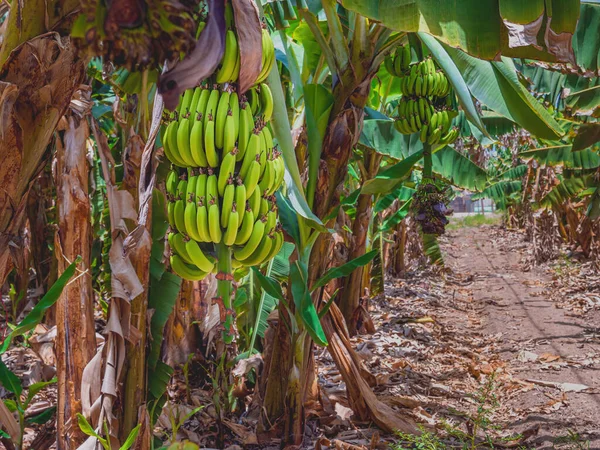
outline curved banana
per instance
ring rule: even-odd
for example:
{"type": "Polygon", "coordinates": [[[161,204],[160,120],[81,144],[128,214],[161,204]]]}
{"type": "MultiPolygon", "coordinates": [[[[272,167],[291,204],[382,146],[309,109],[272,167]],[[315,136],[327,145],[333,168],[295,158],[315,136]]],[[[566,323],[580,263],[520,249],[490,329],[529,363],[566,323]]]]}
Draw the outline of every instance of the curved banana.
{"type": "Polygon", "coordinates": [[[262,192],[261,192],[260,188],[257,187],[247,200],[252,211],[253,211],[255,220],[259,217],[260,208],[262,196],[262,192]]]}
{"type": "Polygon", "coordinates": [[[220,96],[215,119],[215,144],[217,148],[222,149],[223,147],[224,135],[225,123],[226,119],[229,109],[229,103],[230,93],[228,90],[224,90],[220,96]]]}
{"type": "Polygon", "coordinates": [[[176,194],[177,187],[179,180],[179,174],[177,170],[170,170],[165,183],[167,193],[173,196],[176,194]]]}
{"type": "Polygon", "coordinates": [[[208,215],[208,221],[209,231],[210,237],[212,242],[216,243],[220,243],[222,238],[222,231],[220,225],[220,213],[218,204],[213,199],[209,200],[208,215]]]}
{"type": "Polygon", "coordinates": [[[230,109],[227,114],[225,121],[224,130],[223,145],[222,154],[225,155],[231,152],[235,147],[237,136],[235,130],[236,126],[236,122],[239,121],[239,116],[234,117],[232,110],[230,109]]]}
{"type": "Polygon", "coordinates": [[[273,111],[273,106],[274,108],[272,93],[270,87],[264,83],[260,83],[260,99],[262,110],[262,115],[264,116],[264,120],[267,122],[271,119],[273,111]]]}
{"type": "Polygon", "coordinates": [[[240,109],[239,127],[238,142],[238,154],[235,161],[242,161],[246,151],[254,126],[252,115],[248,103],[244,103],[240,109]]]}
{"type": "Polygon", "coordinates": [[[222,228],[226,228],[229,220],[229,215],[232,209],[233,204],[235,200],[235,188],[232,177],[230,177],[227,185],[224,190],[220,218],[220,223],[222,228]]]}
{"type": "Polygon", "coordinates": [[[184,216],[184,223],[186,231],[190,238],[196,241],[202,241],[197,225],[197,204],[195,199],[189,199],[185,207],[184,216]]]}
{"type": "Polygon", "coordinates": [[[214,199],[216,204],[219,205],[218,188],[217,184],[218,182],[217,175],[210,171],[208,173],[206,192],[206,200],[209,202],[214,199]]]}
{"type": "Polygon", "coordinates": [[[245,214],[247,198],[246,193],[246,188],[239,176],[236,181],[235,194],[235,202],[237,207],[240,225],[242,222],[243,218],[245,214]]]}
{"type": "Polygon", "coordinates": [[[215,122],[213,119],[212,115],[208,114],[207,120],[205,124],[204,137],[204,148],[207,162],[210,167],[215,168],[219,166],[219,157],[216,149],[215,138],[215,122]]]}
{"type": "Polygon", "coordinates": [[[251,256],[257,248],[261,242],[265,233],[265,228],[266,218],[262,217],[255,222],[255,223],[250,237],[244,246],[238,249],[233,249],[233,254],[238,261],[242,261],[247,258],[251,256]]]}
{"type": "Polygon", "coordinates": [[[206,136],[206,129],[208,125],[208,118],[212,116],[212,120],[214,120],[216,116],[217,112],[217,108],[220,98],[220,91],[217,87],[213,87],[210,93],[203,118],[205,128],[204,129],[204,133],[206,136]]]}
{"type": "Polygon", "coordinates": [[[231,152],[226,154],[223,158],[221,165],[219,169],[218,182],[217,186],[219,195],[223,196],[224,191],[229,181],[233,176],[235,168],[236,160],[236,149],[231,152]]]}
{"type": "Polygon", "coordinates": [[[262,264],[266,259],[270,252],[273,245],[274,239],[269,234],[265,232],[262,239],[257,248],[248,258],[241,260],[242,263],[246,266],[253,266],[262,264]]]}
{"type": "Polygon", "coordinates": [[[228,216],[228,220],[226,224],[226,230],[223,235],[223,241],[225,245],[230,246],[234,245],[237,236],[239,223],[239,214],[237,211],[235,201],[228,216]]]}
{"type": "Polygon", "coordinates": [[[252,211],[249,206],[247,206],[239,229],[236,236],[235,245],[242,245],[246,244],[252,233],[254,227],[255,221],[255,217],[252,211]]]}
{"type": "Polygon", "coordinates": [[[207,257],[202,250],[199,245],[195,240],[188,240],[185,245],[188,254],[193,264],[197,266],[201,270],[208,273],[212,271],[215,264],[214,259],[207,257]]]}
{"type": "Polygon", "coordinates": [[[203,134],[204,126],[203,121],[196,119],[193,124],[190,135],[190,147],[191,155],[196,165],[200,167],[207,167],[208,163],[204,149],[204,138],[203,134]]]}
{"type": "Polygon", "coordinates": [[[262,140],[259,130],[254,130],[250,138],[246,152],[239,172],[240,175],[244,180],[246,176],[251,163],[256,160],[256,156],[259,154],[262,140]]]}
{"type": "Polygon", "coordinates": [[[259,161],[259,155],[257,155],[255,161],[251,163],[248,172],[244,178],[243,177],[243,182],[246,188],[246,194],[248,198],[253,194],[258,185],[260,174],[261,169],[259,161]]]}
{"type": "Polygon", "coordinates": [[[170,233],[168,237],[168,241],[171,248],[174,252],[182,258],[182,260],[188,264],[193,264],[191,259],[186,249],[185,242],[185,238],[182,234],[178,233],[170,233]]]}
{"type": "Polygon", "coordinates": [[[274,237],[274,241],[271,250],[265,259],[265,261],[269,261],[277,255],[281,249],[283,245],[284,239],[283,233],[277,229],[276,230],[273,236],[274,237]]]}
{"type": "Polygon", "coordinates": [[[179,125],[177,129],[176,142],[177,140],[177,148],[179,155],[188,167],[195,167],[196,165],[193,159],[191,154],[190,143],[190,133],[191,129],[189,117],[184,117],[179,121],[179,125]]]}
{"type": "Polygon", "coordinates": [[[199,281],[203,279],[207,276],[207,273],[200,270],[185,263],[179,256],[174,254],[170,256],[170,261],[172,269],[182,278],[193,281],[199,281]]]}
{"type": "Polygon", "coordinates": [[[211,242],[208,224],[208,212],[205,197],[201,196],[196,198],[198,199],[197,207],[196,224],[200,238],[199,242],[211,242]]]}
{"type": "Polygon", "coordinates": [[[225,48],[223,58],[221,62],[221,66],[215,77],[216,82],[220,84],[228,82],[234,81],[233,76],[236,63],[239,56],[239,48],[236,36],[233,30],[227,30],[225,38],[225,48]]]}
{"type": "Polygon", "coordinates": [[[196,182],[195,197],[197,201],[200,197],[205,197],[206,195],[206,185],[208,176],[206,170],[200,167],[200,171],[196,182]]]}

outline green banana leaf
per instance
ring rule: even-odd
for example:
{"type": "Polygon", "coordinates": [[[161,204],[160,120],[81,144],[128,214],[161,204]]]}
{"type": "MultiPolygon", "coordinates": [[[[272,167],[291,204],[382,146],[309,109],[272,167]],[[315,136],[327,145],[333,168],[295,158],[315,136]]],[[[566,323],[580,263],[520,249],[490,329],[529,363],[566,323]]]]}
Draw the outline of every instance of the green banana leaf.
{"type": "Polygon", "coordinates": [[[574,152],[582,150],[595,145],[600,141],[600,123],[590,123],[588,124],[584,124],[578,129],[577,134],[573,140],[573,144],[572,151],[574,152]]]}
{"type": "Polygon", "coordinates": [[[512,180],[510,181],[500,181],[489,186],[481,192],[471,196],[471,200],[475,200],[483,198],[488,198],[494,201],[499,209],[505,209],[508,197],[516,192],[520,192],[522,188],[522,182],[519,180],[512,180]]]}
{"type": "Polygon", "coordinates": [[[472,190],[480,190],[484,189],[487,181],[487,172],[469,159],[450,146],[446,146],[432,154],[433,171],[439,174],[455,186],[465,189],[472,190]]]}
{"type": "Polygon", "coordinates": [[[377,230],[381,233],[385,233],[392,230],[408,215],[410,206],[412,202],[412,197],[402,205],[395,213],[388,217],[383,221],[379,230],[377,230]]]}
{"type": "Polygon", "coordinates": [[[70,264],[42,298],[11,332],[5,338],[0,347],[0,355],[7,351],[13,339],[24,334],[33,329],[43,320],[45,312],[56,303],[66,285],[73,276],[76,270],[76,265],[81,261],[78,257],[74,262],[70,264]]]}
{"type": "Polygon", "coordinates": [[[290,271],[291,289],[297,313],[300,318],[305,329],[316,344],[323,346],[328,346],[327,339],[320,323],[319,316],[314,306],[308,286],[308,270],[306,264],[300,260],[296,260],[291,265],[290,271]]]}
{"type": "Polygon", "coordinates": [[[438,64],[443,70],[446,75],[456,94],[459,103],[462,107],[469,121],[476,125],[480,131],[489,137],[488,133],[481,119],[473,101],[470,91],[461,74],[457,67],[442,45],[432,36],[426,33],[418,33],[420,39],[427,47],[438,64]]]}
{"type": "Polygon", "coordinates": [[[378,251],[373,250],[338,267],[330,268],[322,277],[318,279],[312,287],[310,292],[313,292],[320,287],[324,286],[331,280],[347,276],[353,272],[354,270],[367,264],[374,258],[378,251]]]}
{"type": "Polygon", "coordinates": [[[525,175],[527,171],[528,166],[525,164],[521,164],[521,165],[511,168],[500,174],[495,178],[498,180],[510,180],[519,179],[525,175]]]}
{"type": "Polygon", "coordinates": [[[515,67],[511,60],[504,58],[500,61],[487,62],[473,57],[459,50],[444,46],[462,75],[472,95],[489,108],[494,111],[513,121],[539,138],[550,139],[555,139],[563,135],[560,126],[552,116],[527,90],[518,80],[515,67]]]}
{"type": "Polygon", "coordinates": [[[415,164],[422,158],[423,150],[420,150],[394,165],[385,170],[374,178],[365,182],[361,191],[362,194],[372,194],[387,193],[395,189],[402,180],[404,178],[409,175],[415,164]]]}
{"type": "Polygon", "coordinates": [[[425,255],[429,258],[431,264],[443,266],[444,264],[443,256],[439,244],[437,236],[432,234],[423,234],[422,237],[423,250],[425,255]]]}
{"type": "Polygon", "coordinates": [[[0,385],[5,389],[10,392],[14,393],[16,396],[20,396],[23,389],[19,377],[9,369],[0,358],[0,385]]]}
{"type": "Polygon", "coordinates": [[[555,145],[557,146],[539,148],[522,152],[518,155],[523,159],[527,160],[532,159],[536,160],[539,164],[547,166],[563,166],[567,168],[580,169],[592,169],[600,166],[600,156],[589,149],[582,150],[577,152],[573,152],[570,145],[555,145]]]}
{"type": "Polygon", "coordinates": [[[577,196],[587,188],[591,178],[589,175],[585,177],[574,177],[562,180],[559,184],[554,187],[540,199],[539,204],[540,207],[546,209],[550,209],[554,207],[558,207],[563,204],[568,200],[577,196]]]}
{"type": "Polygon", "coordinates": [[[416,190],[405,186],[401,186],[392,192],[379,199],[376,203],[374,209],[374,213],[378,213],[386,209],[391,206],[393,202],[397,199],[401,202],[405,202],[411,198],[416,191],[416,190]]]}
{"type": "MultiPolygon", "coordinates": [[[[346,8],[381,23],[392,30],[410,32],[424,32],[433,35],[449,46],[460,48],[472,55],[485,59],[492,60],[501,55],[554,61],[556,57],[555,53],[562,59],[570,59],[570,39],[566,39],[563,45],[558,45],[547,48],[542,33],[533,37],[533,42],[511,41],[513,48],[509,47],[509,38],[506,25],[500,13],[499,2],[494,0],[462,0],[459,4],[455,2],[432,0],[341,0],[342,5],[346,8]],[[542,47],[542,51],[535,47],[542,47]]],[[[569,1],[553,8],[547,15],[552,17],[552,21],[549,25],[554,32],[563,32],[566,37],[575,32],[579,13],[579,2],[569,1]]],[[[512,12],[509,18],[520,23],[529,21],[532,15],[529,3],[518,0],[502,0],[503,10],[512,12]]],[[[558,1],[545,2],[547,10],[558,1]]]]}

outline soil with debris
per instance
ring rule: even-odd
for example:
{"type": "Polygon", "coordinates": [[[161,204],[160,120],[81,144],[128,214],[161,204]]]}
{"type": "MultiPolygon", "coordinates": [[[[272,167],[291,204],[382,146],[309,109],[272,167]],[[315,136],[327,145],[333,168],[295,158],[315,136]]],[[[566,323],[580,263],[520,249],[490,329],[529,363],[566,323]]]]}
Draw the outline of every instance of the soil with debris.
{"type": "Polygon", "coordinates": [[[472,293],[474,306],[482,309],[482,330],[486,336],[492,336],[497,342],[495,350],[504,371],[513,381],[522,385],[518,392],[506,397],[503,406],[508,414],[502,422],[503,428],[533,434],[528,444],[534,448],[558,448],[562,444],[577,448],[600,448],[600,330],[597,326],[600,318],[597,262],[587,262],[582,265],[565,257],[541,267],[530,265],[530,247],[519,232],[489,227],[459,229],[450,234],[444,249],[448,254],[447,260],[455,272],[473,274],[472,293]],[[574,444],[576,433],[580,443],[574,444]]]}
{"type": "MultiPolygon", "coordinates": [[[[411,272],[386,284],[386,293],[369,301],[373,332],[353,337],[351,341],[362,361],[364,377],[378,397],[398,415],[422,424],[425,431],[436,431],[435,444],[416,446],[410,438],[383,433],[372,423],[355,420],[342,378],[326,348],[315,350],[321,405],[307,405],[308,417],[304,449],[386,449],[394,442],[401,448],[472,448],[473,443],[490,442],[496,448],[541,449],[600,449],[600,322],[600,277],[596,263],[565,257],[538,268],[531,265],[531,248],[521,233],[494,227],[452,229],[440,241],[447,267],[411,272]]],[[[157,436],[171,438],[171,417],[191,415],[178,431],[177,438],[194,441],[202,448],[215,448],[217,440],[232,448],[279,448],[276,442],[260,446],[255,432],[256,422],[247,412],[227,418],[220,429],[216,427],[213,391],[206,374],[207,363],[196,358],[189,363],[189,372],[178,366],[169,387],[170,398],[154,430],[157,436]]],[[[53,376],[42,371],[53,366],[51,339],[33,339],[32,348],[14,347],[2,357],[9,367],[32,381],[53,376]]],[[[55,402],[55,384],[35,396],[36,407],[47,407],[55,402]]],[[[39,434],[51,436],[53,431],[33,426],[26,429],[25,443],[31,444],[39,434]]],[[[33,335],[48,336],[41,328],[33,335]]]]}

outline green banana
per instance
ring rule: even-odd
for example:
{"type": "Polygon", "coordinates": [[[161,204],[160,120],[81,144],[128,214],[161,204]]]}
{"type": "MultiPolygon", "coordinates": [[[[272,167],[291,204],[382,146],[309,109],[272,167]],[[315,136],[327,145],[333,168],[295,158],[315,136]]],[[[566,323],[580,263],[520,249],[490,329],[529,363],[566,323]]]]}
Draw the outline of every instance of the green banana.
{"type": "Polygon", "coordinates": [[[253,194],[258,185],[260,174],[261,169],[259,161],[259,155],[257,155],[255,161],[251,163],[248,172],[243,180],[244,184],[246,188],[246,194],[248,198],[253,194]]]}
{"type": "Polygon", "coordinates": [[[249,257],[245,259],[241,259],[241,262],[246,266],[253,266],[262,264],[266,259],[271,250],[273,243],[273,238],[269,234],[265,233],[261,241],[256,249],[249,257]]]}
{"type": "Polygon", "coordinates": [[[208,99],[205,111],[203,118],[205,128],[204,129],[204,134],[205,136],[207,131],[206,129],[208,125],[208,118],[211,117],[213,121],[216,116],[217,112],[217,108],[220,98],[220,92],[218,88],[214,87],[211,91],[208,99]]]}
{"type": "Polygon", "coordinates": [[[189,199],[185,207],[184,214],[184,223],[186,231],[190,238],[196,241],[202,241],[197,225],[197,205],[195,199],[189,199]]]}
{"type": "Polygon", "coordinates": [[[271,119],[274,107],[272,93],[270,87],[264,83],[260,83],[260,101],[262,109],[262,114],[266,123],[271,119]]]}
{"type": "Polygon", "coordinates": [[[193,263],[186,249],[185,242],[185,237],[180,233],[170,233],[168,237],[168,241],[170,246],[172,250],[182,258],[182,260],[188,264],[193,264],[193,263]]]}
{"type": "Polygon", "coordinates": [[[246,244],[252,233],[254,226],[255,221],[255,217],[249,205],[246,208],[241,225],[236,236],[235,245],[242,245],[246,244]]]}
{"type": "Polygon", "coordinates": [[[179,175],[177,170],[171,170],[168,175],[165,184],[167,193],[173,196],[176,194],[177,186],[177,185],[179,181],[179,175]]]}
{"type": "Polygon", "coordinates": [[[260,244],[265,233],[265,228],[266,218],[261,216],[255,223],[253,227],[252,232],[250,237],[244,246],[238,249],[233,249],[233,254],[238,261],[242,261],[247,258],[251,256],[260,244]]]}
{"type": "Polygon", "coordinates": [[[234,149],[232,152],[228,153],[224,156],[219,170],[218,181],[217,188],[218,186],[218,194],[223,196],[224,191],[226,186],[234,173],[236,161],[237,150],[234,149]]]}
{"type": "Polygon", "coordinates": [[[177,148],[179,155],[188,167],[192,167],[196,166],[191,154],[190,143],[190,133],[191,129],[189,117],[184,117],[179,121],[179,125],[177,129],[177,134],[176,138],[177,144],[177,148]]]}
{"type": "Polygon", "coordinates": [[[246,152],[239,173],[243,180],[246,176],[251,163],[255,160],[260,151],[260,147],[262,142],[262,138],[259,131],[255,129],[252,134],[250,138],[246,152]]]}
{"type": "Polygon", "coordinates": [[[182,278],[193,281],[199,281],[203,279],[207,276],[207,273],[200,270],[185,263],[179,256],[174,254],[170,256],[170,261],[172,269],[182,278]]]}
{"type": "Polygon", "coordinates": [[[228,215],[228,220],[226,224],[226,230],[223,235],[223,243],[228,246],[234,245],[238,233],[239,219],[239,214],[237,210],[235,202],[234,202],[231,210],[228,215]]]}
{"type": "Polygon", "coordinates": [[[208,224],[208,212],[205,197],[201,196],[202,197],[197,197],[198,201],[197,205],[196,224],[200,238],[199,242],[211,242],[208,224]]]}
{"type": "Polygon", "coordinates": [[[200,167],[207,167],[208,163],[206,155],[204,151],[204,138],[203,134],[204,126],[203,121],[197,118],[194,122],[191,130],[190,137],[190,147],[191,155],[196,165],[200,167]]]}
{"type": "Polygon", "coordinates": [[[242,161],[243,158],[247,149],[249,140],[251,136],[254,125],[251,112],[248,103],[244,103],[240,110],[239,128],[238,143],[238,153],[236,161],[242,161]]]}
{"type": "Polygon", "coordinates": [[[224,189],[221,211],[220,219],[221,227],[226,229],[229,219],[229,215],[231,211],[233,204],[235,200],[235,186],[233,181],[233,177],[230,177],[227,185],[224,189]]]}
{"type": "Polygon", "coordinates": [[[246,192],[246,188],[242,181],[240,177],[236,178],[235,197],[235,202],[238,206],[239,223],[241,223],[243,219],[245,212],[245,207],[247,200],[246,192]]]}
{"type": "Polygon", "coordinates": [[[209,114],[205,123],[206,127],[204,131],[204,141],[205,143],[204,148],[207,161],[210,167],[215,168],[219,166],[219,157],[216,149],[215,138],[215,122],[213,119],[212,115],[209,114]]]}
{"type": "Polygon", "coordinates": [[[224,136],[225,122],[229,108],[229,103],[230,93],[228,90],[224,90],[220,96],[215,119],[215,146],[220,149],[223,149],[224,136]]]}
{"type": "MultiPolygon", "coordinates": [[[[257,187],[254,192],[247,199],[250,207],[254,214],[254,218],[257,219],[259,216],[260,207],[261,203],[262,195],[261,189],[257,187]]],[[[248,193],[247,196],[248,197],[248,193]]]]}
{"type": "Polygon", "coordinates": [[[233,30],[227,30],[225,38],[225,48],[223,58],[221,62],[221,66],[217,73],[215,78],[216,82],[221,84],[228,82],[235,81],[233,78],[235,66],[239,55],[239,48],[236,36],[233,30]]]}
{"type": "Polygon", "coordinates": [[[206,195],[208,203],[209,202],[214,199],[215,203],[219,206],[218,185],[217,187],[218,182],[217,175],[209,170],[207,180],[206,195]]]}
{"type": "Polygon", "coordinates": [[[216,203],[214,199],[209,200],[208,215],[208,224],[210,237],[212,242],[216,243],[220,243],[222,238],[222,231],[220,225],[220,213],[218,204],[216,203]]]}
{"type": "Polygon", "coordinates": [[[210,273],[213,269],[215,265],[214,259],[207,257],[202,250],[199,245],[195,240],[188,240],[185,245],[188,254],[194,265],[204,272],[210,273]]]}
{"type": "Polygon", "coordinates": [[[235,133],[236,124],[239,120],[239,116],[234,116],[232,111],[230,108],[225,119],[224,132],[223,145],[222,154],[225,155],[229,153],[234,149],[237,138],[236,131],[235,133]]]}

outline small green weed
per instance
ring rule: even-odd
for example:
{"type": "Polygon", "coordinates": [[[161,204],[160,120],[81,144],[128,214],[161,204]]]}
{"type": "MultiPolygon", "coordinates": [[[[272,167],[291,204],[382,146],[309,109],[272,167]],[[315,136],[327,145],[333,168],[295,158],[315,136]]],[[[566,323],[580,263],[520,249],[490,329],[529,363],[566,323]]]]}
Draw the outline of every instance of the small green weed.
{"type": "Polygon", "coordinates": [[[556,438],[554,442],[554,446],[556,449],[573,450],[590,450],[590,441],[583,441],[581,437],[578,433],[573,430],[567,430],[567,435],[556,438]]]}
{"type": "MultiPolygon", "coordinates": [[[[500,406],[495,391],[497,387],[495,381],[495,374],[492,374],[481,388],[472,396],[477,405],[475,412],[471,414],[452,411],[457,415],[464,417],[466,432],[456,425],[448,422],[443,422],[443,427],[448,437],[444,442],[433,433],[420,428],[422,434],[418,436],[402,433],[396,433],[402,442],[391,446],[391,450],[407,450],[411,449],[428,450],[443,450],[451,448],[458,448],[464,450],[475,450],[479,448],[495,448],[494,443],[500,442],[506,443],[518,440],[521,436],[517,435],[499,439],[492,437],[492,432],[500,430],[500,426],[493,423],[492,416],[495,410],[500,406]]],[[[526,447],[517,447],[518,450],[526,447]]]]}
{"type": "Polygon", "coordinates": [[[488,215],[479,214],[475,215],[461,217],[450,217],[450,224],[446,228],[451,230],[466,227],[477,227],[485,225],[496,225],[501,223],[501,216],[488,214],[488,215]]]}

